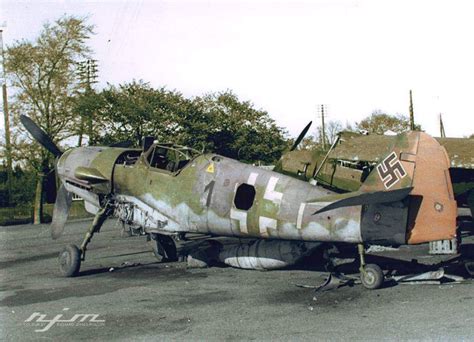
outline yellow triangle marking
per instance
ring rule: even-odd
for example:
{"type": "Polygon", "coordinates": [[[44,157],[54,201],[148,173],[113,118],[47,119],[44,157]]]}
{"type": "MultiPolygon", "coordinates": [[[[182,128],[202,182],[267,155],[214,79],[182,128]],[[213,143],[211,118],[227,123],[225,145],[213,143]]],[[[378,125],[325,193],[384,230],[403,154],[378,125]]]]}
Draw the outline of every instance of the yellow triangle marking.
{"type": "Polygon", "coordinates": [[[206,171],[210,173],[214,173],[214,163],[210,163],[206,170],[206,171]]]}

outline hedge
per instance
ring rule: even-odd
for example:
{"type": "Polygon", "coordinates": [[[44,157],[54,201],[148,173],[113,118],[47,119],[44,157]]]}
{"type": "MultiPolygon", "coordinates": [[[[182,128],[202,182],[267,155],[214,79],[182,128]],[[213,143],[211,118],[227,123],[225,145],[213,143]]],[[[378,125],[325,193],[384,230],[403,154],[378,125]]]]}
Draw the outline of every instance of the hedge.
{"type": "MultiPolygon", "coordinates": [[[[8,207],[0,208],[0,226],[13,225],[20,224],[33,223],[33,206],[20,206],[18,207],[8,207]]],[[[75,219],[92,217],[92,215],[86,212],[84,208],[84,201],[73,201],[69,214],[69,219],[75,219]]],[[[43,209],[43,223],[51,222],[54,204],[44,204],[43,209]]]]}

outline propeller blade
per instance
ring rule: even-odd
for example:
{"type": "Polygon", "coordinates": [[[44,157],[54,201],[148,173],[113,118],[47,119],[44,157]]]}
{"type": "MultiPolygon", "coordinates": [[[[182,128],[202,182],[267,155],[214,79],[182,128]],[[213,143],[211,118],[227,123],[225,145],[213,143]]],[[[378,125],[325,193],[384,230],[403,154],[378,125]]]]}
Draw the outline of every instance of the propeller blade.
{"type": "Polygon", "coordinates": [[[51,225],[51,235],[53,239],[57,239],[62,235],[68,216],[69,212],[72,202],[72,194],[65,189],[64,185],[61,185],[57,193],[57,196],[53,211],[53,217],[51,225]]]}
{"type": "Polygon", "coordinates": [[[23,125],[27,131],[31,134],[33,138],[56,157],[60,156],[63,153],[52,140],[35,122],[25,115],[21,115],[20,120],[23,125]]]}
{"type": "Polygon", "coordinates": [[[304,138],[312,124],[312,121],[310,121],[307,125],[301,132],[291,148],[290,151],[294,151],[298,146],[304,138]]]}

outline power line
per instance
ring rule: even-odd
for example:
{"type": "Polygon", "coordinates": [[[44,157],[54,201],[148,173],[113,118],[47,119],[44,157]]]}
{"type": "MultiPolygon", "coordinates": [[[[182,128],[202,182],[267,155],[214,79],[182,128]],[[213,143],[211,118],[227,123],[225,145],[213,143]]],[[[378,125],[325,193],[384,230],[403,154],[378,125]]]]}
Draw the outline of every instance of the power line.
{"type": "Polygon", "coordinates": [[[82,86],[88,91],[92,90],[92,85],[97,83],[98,73],[97,60],[89,59],[79,63],[78,68],[78,72],[77,72],[81,87],[82,86]]]}

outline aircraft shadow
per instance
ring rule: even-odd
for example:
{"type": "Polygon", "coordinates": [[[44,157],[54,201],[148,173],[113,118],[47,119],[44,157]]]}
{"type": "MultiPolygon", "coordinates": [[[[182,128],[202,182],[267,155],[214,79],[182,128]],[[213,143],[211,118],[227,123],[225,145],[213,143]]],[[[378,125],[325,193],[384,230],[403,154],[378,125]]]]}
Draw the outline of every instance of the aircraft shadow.
{"type": "MultiPolygon", "coordinates": [[[[474,260],[474,242],[461,245],[459,250],[459,254],[451,256],[433,257],[433,261],[420,263],[417,259],[405,260],[397,256],[380,255],[367,254],[365,257],[366,264],[376,264],[380,266],[388,278],[391,276],[400,276],[421,274],[427,272],[440,270],[441,266],[447,274],[463,277],[464,279],[472,278],[465,268],[463,260],[474,260]]],[[[357,276],[359,273],[359,256],[354,246],[344,246],[339,253],[332,255],[337,265],[333,268],[328,266],[327,259],[324,259],[322,253],[318,251],[309,256],[304,258],[297,264],[289,268],[295,270],[308,270],[322,272],[327,272],[330,270],[350,276],[357,276]]],[[[387,281],[384,287],[396,286],[396,282],[387,281]]]]}

